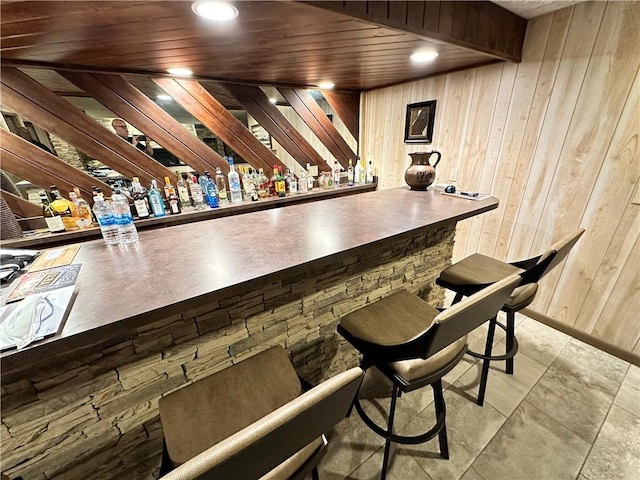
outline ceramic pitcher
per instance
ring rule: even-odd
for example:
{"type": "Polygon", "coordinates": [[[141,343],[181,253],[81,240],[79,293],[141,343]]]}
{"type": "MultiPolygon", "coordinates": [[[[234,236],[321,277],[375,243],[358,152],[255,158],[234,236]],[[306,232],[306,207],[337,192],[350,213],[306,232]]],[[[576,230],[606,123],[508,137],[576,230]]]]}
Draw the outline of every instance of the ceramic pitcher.
{"type": "Polygon", "coordinates": [[[441,155],[439,151],[432,151],[430,152],[420,152],[408,153],[412,160],[411,164],[405,172],[405,182],[410,186],[412,190],[426,190],[428,186],[434,182],[436,172],[435,168],[440,161],[441,155]],[[432,166],[430,163],[430,158],[434,155],[436,155],[435,161],[432,166]]]}

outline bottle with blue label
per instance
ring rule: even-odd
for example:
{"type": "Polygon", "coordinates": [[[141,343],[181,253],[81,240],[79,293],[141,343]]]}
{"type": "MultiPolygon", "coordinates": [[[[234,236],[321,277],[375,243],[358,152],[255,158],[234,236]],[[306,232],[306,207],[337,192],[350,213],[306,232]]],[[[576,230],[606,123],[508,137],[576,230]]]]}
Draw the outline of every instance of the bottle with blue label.
{"type": "Polygon", "coordinates": [[[204,184],[203,190],[205,194],[205,200],[210,208],[218,208],[219,202],[215,183],[211,177],[209,171],[204,171],[205,175],[201,176],[201,180],[204,176],[204,184]]]}
{"type": "Polygon", "coordinates": [[[119,234],[117,224],[110,205],[106,202],[102,196],[97,194],[93,197],[94,203],[93,211],[100,227],[105,242],[109,245],[115,245],[119,244],[119,234]]]}
{"type": "Polygon", "coordinates": [[[161,217],[165,216],[164,201],[162,196],[162,192],[158,189],[156,180],[155,179],[151,181],[151,185],[148,192],[149,203],[154,217],[161,217]]]}

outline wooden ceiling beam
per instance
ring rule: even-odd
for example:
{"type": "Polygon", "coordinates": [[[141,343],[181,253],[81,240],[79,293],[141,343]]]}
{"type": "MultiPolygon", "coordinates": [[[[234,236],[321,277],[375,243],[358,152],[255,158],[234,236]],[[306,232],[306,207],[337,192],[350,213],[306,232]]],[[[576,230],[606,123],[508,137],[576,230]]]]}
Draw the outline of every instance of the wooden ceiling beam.
{"type": "Polygon", "coordinates": [[[320,107],[308,90],[284,88],[278,88],[279,91],[295,111],[305,122],[309,127],[336,159],[346,170],[349,159],[355,161],[356,155],[328,118],[326,114],[320,107]]]}
{"type": "Polygon", "coordinates": [[[42,207],[28,201],[23,198],[5,190],[2,190],[2,196],[15,216],[20,218],[41,217],[43,213],[42,207]]]}
{"type": "Polygon", "coordinates": [[[181,80],[165,78],[153,78],[154,82],[166,91],[176,101],[241,156],[244,160],[255,168],[263,168],[267,175],[275,165],[287,167],[268,149],[243,125],[214,98],[204,87],[194,80],[181,80]]]}
{"type": "Polygon", "coordinates": [[[161,183],[165,176],[172,177],[173,173],[156,161],[85,114],[68,102],[54,94],[32,79],[15,68],[2,67],[0,80],[3,87],[3,103],[27,119],[62,138],[90,156],[109,166],[129,178],[136,176],[148,185],[153,178],[161,183]]]}
{"type": "Polygon", "coordinates": [[[213,171],[218,167],[226,173],[229,169],[228,165],[219,154],[214,151],[189,132],[177,121],[145,95],[119,75],[94,74],[64,71],[56,72],[88,93],[96,100],[113,112],[134,126],[154,141],[174,154],[184,162],[198,172],[213,171]]]}
{"type": "Polygon", "coordinates": [[[282,113],[269,100],[259,87],[255,86],[234,84],[222,84],[245,109],[304,169],[307,163],[315,164],[322,170],[332,169],[329,165],[299,132],[293,127],[282,113]]]}
{"type": "Polygon", "coordinates": [[[521,52],[527,25],[527,20],[489,1],[426,1],[404,0],[368,0],[339,2],[327,0],[299,0],[303,3],[389,28],[404,32],[409,32],[428,40],[438,40],[488,54],[504,60],[521,62],[521,52]]]}
{"type": "Polygon", "coordinates": [[[52,185],[58,186],[62,194],[66,197],[68,192],[72,191],[74,187],[78,187],[86,200],[92,199],[92,186],[100,187],[107,197],[112,194],[111,188],[105,183],[79,170],[33,144],[6,130],[0,128],[0,150],[2,157],[2,168],[38,186],[47,189],[52,185]]]}

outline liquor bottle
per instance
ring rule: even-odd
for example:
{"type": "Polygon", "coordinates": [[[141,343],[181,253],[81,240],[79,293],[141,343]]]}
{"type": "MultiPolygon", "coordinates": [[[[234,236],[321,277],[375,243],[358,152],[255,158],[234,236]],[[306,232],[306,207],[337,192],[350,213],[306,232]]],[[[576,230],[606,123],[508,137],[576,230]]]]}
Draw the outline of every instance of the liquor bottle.
{"type": "Polygon", "coordinates": [[[276,188],[277,196],[280,197],[285,197],[286,195],[286,187],[284,175],[282,173],[282,167],[278,167],[277,171],[276,180],[276,188]]]}
{"type": "Polygon", "coordinates": [[[231,200],[233,202],[242,202],[242,196],[240,180],[239,174],[235,170],[233,159],[233,157],[229,157],[229,161],[230,169],[228,176],[230,192],[231,200]]]}
{"type": "Polygon", "coordinates": [[[204,181],[202,175],[199,180],[201,185],[204,183],[204,188],[205,200],[210,208],[219,208],[219,202],[215,183],[211,177],[209,172],[205,170],[204,181]]]}
{"type": "Polygon", "coordinates": [[[366,182],[366,169],[364,164],[364,160],[358,157],[358,163],[360,166],[359,183],[361,184],[365,184],[366,182]]]}
{"type": "Polygon", "coordinates": [[[150,211],[149,200],[147,194],[147,190],[141,185],[138,177],[133,177],[132,182],[132,188],[131,188],[134,207],[135,212],[138,218],[143,219],[150,217],[150,211]]]}
{"type": "Polygon", "coordinates": [[[45,220],[47,227],[51,233],[65,232],[65,227],[62,218],[58,213],[52,206],[46,193],[41,191],[40,195],[40,199],[42,203],[43,212],[43,216],[45,220]]]}
{"type": "Polygon", "coordinates": [[[354,169],[351,158],[348,162],[347,175],[347,185],[349,186],[353,186],[354,184],[354,169]]]}
{"type": "Polygon", "coordinates": [[[360,181],[360,176],[362,172],[362,167],[360,164],[360,160],[357,156],[356,159],[356,165],[354,169],[353,170],[353,183],[357,185],[361,183],[365,183],[360,181]]]}
{"type": "Polygon", "coordinates": [[[269,187],[269,178],[265,174],[263,168],[259,168],[259,171],[257,176],[258,194],[258,198],[267,198],[270,196],[269,187]]]}
{"type": "Polygon", "coordinates": [[[373,183],[374,179],[374,170],[372,165],[372,161],[370,160],[368,164],[368,165],[366,173],[366,183],[368,184],[373,183]]]}
{"type": "Polygon", "coordinates": [[[225,177],[220,167],[217,167],[216,170],[215,180],[217,192],[220,204],[228,203],[229,199],[228,198],[225,177]]]}
{"type": "Polygon", "coordinates": [[[172,214],[176,214],[181,213],[181,203],[179,198],[174,187],[170,182],[168,177],[165,177],[165,194],[168,205],[169,212],[172,214]]]}
{"type": "Polygon", "coordinates": [[[334,161],[333,176],[333,187],[338,187],[340,184],[340,180],[341,170],[339,165],[337,161],[334,161]]]}
{"type": "Polygon", "coordinates": [[[310,168],[310,163],[307,163],[307,170],[308,174],[307,178],[308,186],[307,190],[310,191],[312,191],[314,186],[314,182],[315,180],[310,168]]]}
{"type": "Polygon", "coordinates": [[[69,192],[69,197],[74,204],[73,218],[76,224],[80,228],[86,228],[92,226],[92,218],[90,206],[88,204],[79,194],[79,189],[75,187],[75,191],[69,192]]]}
{"type": "Polygon", "coordinates": [[[120,189],[116,188],[112,197],[112,209],[118,231],[119,239],[120,243],[125,244],[134,243],[138,241],[138,233],[133,221],[127,197],[121,193],[120,189]]]}
{"type": "Polygon", "coordinates": [[[294,195],[298,193],[298,183],[295,177],[291,172],[290,169],[287,169],[288,186],[288,190],[290,194],[294,195]]]}
{"type": "Polygon", "coordinates": [[[150,206],[154,217],[161,217],[165,216],[164,203],[161,191],[158,189],[156,180],[152,179],[150,187],[148,193],[148,197],[150,206]]]}
{"type": "Polygon", "coordinates": [[[303,168],[302,171],[300,175],[299,176],[297,185],[299,193],[306,193],[308,190],[308,183],[307,174],[306,172],[303,168]]]}
{"type": "Polygon", "coordinates": [[[105,201],[103,196],[101,196],[96,193],[93,198],[94,203],[93,210],[94,213],[101,230],[102,235],[105,241],[109,245],[115,245],[119,244],[119,236],[118,227],[110,204],[105,201]]]}
{"type": "Polygon", "coordinates": [[[182,209],[190,207],[191,203],[187,182],[188,175],[185,173],[176,172],[178,178],[176,186],[182,209]]]}
{"type": "Polygon", "coordinates": [[[192,178],[192,182],[189,184],[191,195],[193,199],[195,209],[198,210],[204,209],[204,198],[202,189],[200,185],[196,176],[194,175],[192,178]]]}
{"type": "Polygon", "coordinates": [[[78,228],[74,219],[73,218],[73,211],[75,207],[72,202],[62,197],[59,191],[55,185],[51,185],[50,189],[51,206],[61,217],[66,230],[73,230],[78,228]]]}
{"type": "Polygon", "coordinates": [[[256,183],[256,178],[254,174],[253,169],[249,167],[246,171],[242,178],[243,187],[245,192],[246,197],[250,198],[252,201],[256,201],[258,198],[256,183]]]}
{"type": "Polygon", "coordinates": [[[168,198],[170,190],[171,191],[175,191],[175,187],[171,184],[169,177],[164,177],[164,181],[165,183],[163,187],[164,193],[165,198],[168,198]]]}

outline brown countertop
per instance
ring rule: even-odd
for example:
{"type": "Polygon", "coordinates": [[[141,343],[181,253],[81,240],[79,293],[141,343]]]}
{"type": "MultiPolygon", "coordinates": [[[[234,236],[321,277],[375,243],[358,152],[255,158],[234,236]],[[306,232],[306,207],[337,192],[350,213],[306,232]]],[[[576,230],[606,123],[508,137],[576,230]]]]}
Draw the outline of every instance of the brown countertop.
{"type": "Polygon", "coordinates": [[[433,192],[416,192],[404,187],[301,204],[140,232],[138,244],[126,247],[109,247],[101,239],[83,243],[74,261],[83,265],[76,285],[77,296],[61,333],[18,352],[14,350],[2,353],[2,368],[12,370],[36,354],[40,359],[63,349],[77,348],[180,311],[184,306],[195,306],[199,302],[215,300],[215,295],[222,290],[246,288],[250,284],[263,282],[283,271],[299,268],[304,269],[306,264],[331,260],[337,256],[397,237],[455,222],[497,208],[498,200],[494,197],[476,201],[452,197],[433,192]]]}
{"type": "MultiPolygon", "coordinates": [[[[135,223],[138,230],[160,228],[228,216],[303,203],[330,198],[351,195],[368,191],[374,191],[377,187],[377,182],[369,184],[349,186],[345,185],[327,190],[316,188],[312,191],[284,197],[272,197],[255,201],[245,200],[241,202],[222,204],[219,208],[212,209],[207,206],[202,210],[189,209],[183,213],[156,218],[142,219],[136,219],[135,223]]],[[[27,236],[20,238],[3,240],[1,245],[5,248],[18,248],[35,249],[46,248],[101,238],[100,228],[95,227],[85,229],[69,231],[60,233],[44,233],[27,236]]]]}

